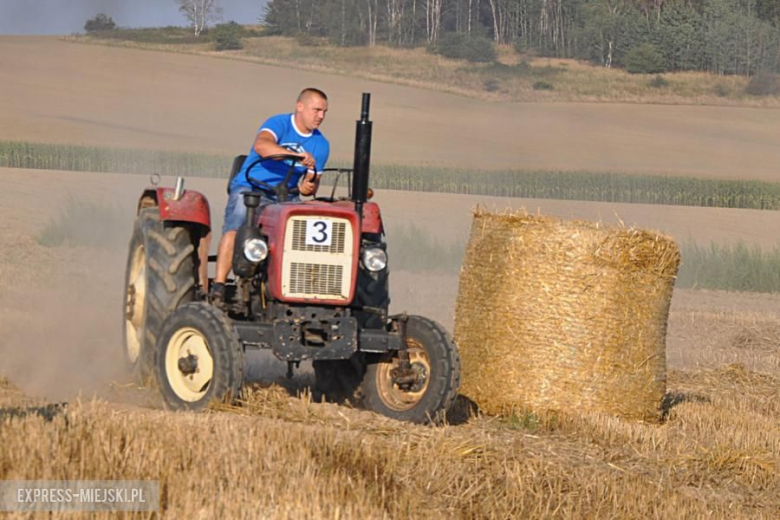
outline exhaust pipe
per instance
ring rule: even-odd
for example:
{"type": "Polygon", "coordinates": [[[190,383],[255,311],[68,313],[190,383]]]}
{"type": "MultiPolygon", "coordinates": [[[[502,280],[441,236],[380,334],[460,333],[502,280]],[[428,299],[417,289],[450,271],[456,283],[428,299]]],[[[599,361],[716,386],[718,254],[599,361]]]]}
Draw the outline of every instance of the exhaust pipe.
{"type": "Polygon", "coordinates": [[[180,176],[176,178],[175,188],[174,191],[173,200],[179,201],[184,193],[184,178],[180,176]]]}
{"type": "Polygon", "coordinates": [[[356,211],[362,219],[362,206],[367,200],[369,181],[369,174],[372,128],[372,123],[369,119],[370,99],[370,93],[363,93],[362,100],[361,117],[356,123],[355,153],[354,155],[352,195],[356,211]]]}

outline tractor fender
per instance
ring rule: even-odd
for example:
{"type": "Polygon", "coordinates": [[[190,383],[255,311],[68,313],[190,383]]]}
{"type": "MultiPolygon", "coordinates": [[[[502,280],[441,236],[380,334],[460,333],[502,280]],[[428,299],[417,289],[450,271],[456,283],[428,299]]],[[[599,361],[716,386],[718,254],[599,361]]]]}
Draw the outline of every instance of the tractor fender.
{"type": "Polygon", "coordinates": [[[362,232],[367,233],[373,233],[380,234],[384,233],[383,225],[380,210],[378,204],[371,202],[366,202],[363,207],[363,211],[362,232]]]}
{"type": "Polygon", "coordinates": [[[204,195],[194,190],[185,190],[183,194],[179,200],[173,200],[174,189],[158,187],[146,189],[139,200],[138,211],[146,207],[158,207],[159,214],[162,221],[172,221],[189,222],[201,225],[210,231],[210,209],[208,201],[204,195]]]}

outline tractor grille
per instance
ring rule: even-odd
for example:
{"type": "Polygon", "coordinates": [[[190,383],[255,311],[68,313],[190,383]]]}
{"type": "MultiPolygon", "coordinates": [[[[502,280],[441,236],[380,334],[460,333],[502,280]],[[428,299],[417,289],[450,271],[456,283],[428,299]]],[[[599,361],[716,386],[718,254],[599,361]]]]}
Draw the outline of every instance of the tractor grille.
{"type": "Polygon", "coordinates": [[[313,215],[309,216],[294,216],[289,219],[286,227],[282,263],[282,297],[306,299],[348,300],[352,292],[352,272],[355,262],[353,256],[354,232],[349,221],[345,219],[313,215]],[[314,244],[318,241],[324,241],[324,244],[314,244]]]}
{"type": "Polygon", "coordinates": [[[295,262],[291,264],[290,291],[294,293],[303,294],[307,294],[330,295],[340,297],[342,293],[343,277],[343,266],[339,265],[311,264],[307,264],[295,262]]]}
{"type": "Polygon", "coordinates": [[[297,219],[292,221],[293,228],[292,235],[292,250],[297,251],[324,252],[333,253],[344,253],[347,224],[346,222],[333,222],[333,234],[330,246],[325,246],[306,244],[305,240],[306,232],[306,221],[297,219]]]}

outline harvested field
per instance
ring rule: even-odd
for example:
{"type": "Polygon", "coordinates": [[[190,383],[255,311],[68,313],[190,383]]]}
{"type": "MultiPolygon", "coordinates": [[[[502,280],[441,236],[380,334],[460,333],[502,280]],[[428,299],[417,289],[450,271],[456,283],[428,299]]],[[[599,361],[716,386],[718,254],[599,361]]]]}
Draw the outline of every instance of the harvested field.
{"type": "MultiPolygon", "coordinates": [[[[134,390],[121,371],[121,298],[126,249],[136,197],[148,182],[144,176],[0,169],[0,410],[67,401],[67,410],[49,422],[34,415],[12,418],[0,413],[0,479],[149,479],[161,482],[163,512],[171,517],[294,518],[320,516],[330,518],[689,517],[776,518],[780,510],[780,398],[780,295],[674,290],[667,342],[668,390],[662,425],[637,424],[599,415],[525,414],[499,418],[472,411],[461,401],[448,426],[433,428],[396,423],[354,408],[312,402],[308,367],[288,382],[283,364],[263,356],[249,358],[249,377],[256,382],[242,407],[218,407],[200,414],[162,412],[148,408],[151,398],[134,390]],[[56,221],[68,222],[68,207],[94,211],[93,219],[81,219],[72,245],[57,242],[56,221]]],[[[592,105],[493,105],[406,88],[205,58],[67,44],[51,38],[0,38],[0,139],[239,153],[262,116],[289,103],[289,93],[314,80],[334,95],[327,129],[337,155],[347,159],[351,152],[355,101],[364,88],[375,92],[375,159],[393,162],[515,166],[680,173],[777,180],[780,111],[764,110],[592,105]],[[501,135],[481,130],[476,145],[466,128],[490,128],[501,126],[501,135]],[[549,136],[569,145],[561,149],[549,136]]],[[[472,207],[479,203],[492,210],[525,208],[548,215],[654,228],[681,240],[748,244],[772,249],[777,243],[777,212],[513,199],[383,191],[375,195],[388,224],[392,259],[394,226],[414,224],[449,244],[467,240],[472,207]]],[[[425,314],[452,329],[458,279],[453,273],[392,271],[393,310],[425,314]]],[[[220,226],[226,181],[190,178],[186,187],[204,192],[212,202],[213,227],[220,226]]]]}
{"type": "Polygon", "coordinates": [[[0,83],[4,88],[0,103],[0,139],[167,149],[232,154],[245,153],[262,118],[292,107],[292,98],[303,87],[315,83],[331,95],[330,113],[323,128],[333,143],[332,158],[350,160],[361,91],[372,91],[372,118],[375,122],[372,155],[376,162],[414,164],[424,163],[467,168],[507,168],[639,172],[779,181],[776,165],[780,163],[780,110],[743,108],[571,103],[552,104],[494,103],[406,87],[350,78],[206,57],[67,43],[52,37],[5,37],[0,37],[0,83]]]}
{"type": "MultiPolygon", "coordinates": [[[[2,478],[159,479],[166,513],[178,517],[185,515],[286,518],[316,515],[347,518],[560,516],[728,516],[740,518],[772,518],[778,510],[778,404],[780,296],[675,291],[669,328],[667,418],[661,426],[628,423],[596,415],[530,414],[500,418],[481,415],[467,419],[463,404],[448,427],[431,428],[406,425],[343,406],[313,403],[306,388],[313,381],[305,368],[292,382],[283,379],[283,364],[260,357],[251,360],[250,376],[259,381],[242,408],[220,408],[206,414],[174,414],[146,409],[149,398],[125,387],[119,368],[121,276],[134,196],[146,183],[140,176],[4,169],[6,188],[0,198],[3,221],[0,273],[5,290],[0,298],[0,374],[9,379],[0,389],[2,407],[69,400],[66,424],[61,416],[48,423],[34,415],[0,422],[2,478]],[[118,206],[128,220],[113,223],[121,238],[101,247],[43,247],[33,238],[68,202],[69,194],[85,202],[118,206]]],[[[456,276],[393,272],[394,307],[428,315],[451,327],[458,282],[456,276]]],[[[437,230],[445,214],[467,225],[476,197],[436,195],[441,213],[420,221],[437,230]]],[[[425,194],[381,192],[375,197],[385,207],[385,217],[412,215],[429,199],[425,194]]],[[[215,202],[224,197],[223,180],[191,179],[187,186],[205,191],[215,202]]],[[[721,210],[724,236],[738,232],[734,210],[721,210]]],[[[604,208],[581,202],[565,210],[591,214],[604,208]]],[[[667,214],[670,207],[639,208],[638,219],[653,219],[650,209],[667,214]]],[[[694,208],[688,208],[686,227],[696,224],[694,208]]],[[[747,212],[743,224],[749,226],[753,212],[747,212]]]]}
{"type": "Polygon", "coordinates": [[[279,387],[256,389],[242,413],[172,414],[102,403],[76,402],[67,410],[68,424],[61,417],[48,424],[37,418],[18,419],[0,425],[1,459],[7,478],[37,475],[53,478],[127,478],[160,480],[164,512],[172,516],[226,516],[238,518],[420,518],[439,516],[451,518],[564,517],[691,517],[772,518],[778,509],[777,434],[772,421],[780,411],[767,397],[778,380],[736,367],[713,371],[672,373],[675,402],[665,426],[636,425],[601,417],[526,416],[505,421],[478,416],[463,425],[433,429],[396,423],[359,411],[312,403],[307,397],[293,398],[279,387]],[[742,420],[732,419],[738,409],[742,420]]]}

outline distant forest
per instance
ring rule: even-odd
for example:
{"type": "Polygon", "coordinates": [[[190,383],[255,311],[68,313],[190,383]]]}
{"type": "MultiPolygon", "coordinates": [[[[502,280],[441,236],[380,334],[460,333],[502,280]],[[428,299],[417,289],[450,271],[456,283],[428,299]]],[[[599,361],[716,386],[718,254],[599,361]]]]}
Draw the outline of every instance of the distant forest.
{"type": "Polygon", "coordinates": [[[760,72],[780,72],[780,0],[271,0],[267,5],[263,22],[271,32],[282,35],[326,38],[338,46],[373,46],[379,44],[402,47],[427,45],[433,48],[466,39],[491,40],[498,44],[514,45],[517,50],[543,56],[583,59],[609,67],[624,67],[631,62],[640,63],[642,72],[649,67],[665,71],[697,70],[723,74],[753,75],[760,72]]]}

